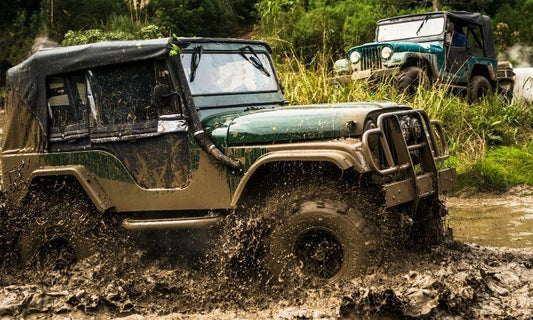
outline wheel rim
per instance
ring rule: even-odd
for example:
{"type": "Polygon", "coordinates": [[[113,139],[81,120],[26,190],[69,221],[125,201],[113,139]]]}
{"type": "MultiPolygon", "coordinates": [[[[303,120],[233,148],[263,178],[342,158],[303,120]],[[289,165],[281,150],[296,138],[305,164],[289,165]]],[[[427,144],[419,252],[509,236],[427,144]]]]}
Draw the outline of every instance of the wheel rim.
{"type": "Polygon", "coordinates": [[[343,251],[341,243],[338,240],[331,232],[321,229],[311,229],[301,234],[298,238],[295,244],[293,253],[302,267],[302,270],[305,274],[325,279],[329,279],[338,274],[342,267],[343,261],[343,251]]]}

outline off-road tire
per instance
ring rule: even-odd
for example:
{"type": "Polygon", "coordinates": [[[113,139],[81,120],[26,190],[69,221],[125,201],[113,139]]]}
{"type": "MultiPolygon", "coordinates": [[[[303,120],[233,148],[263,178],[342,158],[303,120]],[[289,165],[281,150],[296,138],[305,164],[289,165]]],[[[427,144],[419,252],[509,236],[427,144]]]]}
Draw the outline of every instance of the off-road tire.
{"type": "Polygon", "coordinates": [[[420,201],[417,211],[417,214],[412,231],[412,238],[416,240],[415,242],[422,246],[429,246],[436,245],[448,238],[451,232],[444,224],[444,218],[448,212],[444,203],[437,198],[430,197],[420,201]]]}
{"type": "Polygon", "coordinates": [[[475,75],[477,76],[473,76],[468,84],[467,92],[468,98],[468,103],[475,103],[480,102],[487,96],[491,95],[493,91],[492,87],[489,81],[486,77],[479,75],[475,75]]]}
{"type": "Polygon", "coordinates": [[[420,84],[427,84],[429,80],[426,71],[422,67],[416,66],[411,66],[402,70],[396,75],[395,80],[395,85],[397,90],[401,93],[405,93],[411,95],[415,94],[417,89],[420,84]]]}
{"type": "MultiPolygon", "coordinates": [[[[22,230],[18,244],[21,265],[57,268],[62,268],[73,262],[86,258],[97,252],[106,250],[113,241],[115,227],[110,225],[108,219],[96,209],[79,184],[65,182],[52,188],[48,186],[30,192],[24,201],[23,210],[22,230]],[[60,258],[66,261],[51,261],[47,253],[58,250],[57,245],[62,245],[67,252],[53,252],[54,255],[61,255],[53,258],[60,258]]],[[[121,238],[117,238],[116,243],[120,242],[121,238]]]]}
{"type": "Polygon", "coordinates": [[[332,283],[351,278],[365,272],[369,266],[375,265],[380,256],[376,254],[380,239],[373,222],[366,217],[363,210],[336,196],[336,190],[330,189],[324,189],[316,195],[311,195],[303,190],[308,188],[295,188],[290,193],[301,196],[282,198],[271,211],[277,218],[271,232],[264,241],[266,255],[262,262],[263,268],[268,274],[271,281],[284,281],[298,275],[306,276],[319,280],[325,280],[332,283]],[[301,252],[303,247],[315,252],[301,252]],[[324,252],[329,255],[329,259],[324,259],[324,252]],[[315,242],[319,242],[315,248],[315,242]]]}

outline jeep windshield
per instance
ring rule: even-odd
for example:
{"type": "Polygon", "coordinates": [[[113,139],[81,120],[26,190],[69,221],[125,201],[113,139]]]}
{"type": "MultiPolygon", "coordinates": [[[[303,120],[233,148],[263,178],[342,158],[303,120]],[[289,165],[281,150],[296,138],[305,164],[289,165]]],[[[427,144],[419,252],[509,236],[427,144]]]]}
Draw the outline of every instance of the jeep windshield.
{"type": "Polygon", "coordinates": [[[182,64],[185,71],[192,95],[231,94],[278,91],[278,85],[271,62],[267,54],[255,51],[249,47],[243,47],[239,52],[207,52],[202,50],[200,46],[190,52],[185,52],[180,55],[182,64]]]}
{"type": "Polygon", "coordinates": [[[422,19],[411,21],[393,23],[389,22],[385,22],[377,27],[377,39],[379,42],[410,39],[433,36],[439,35],[443,33],[445,25],[445,21],[444,17],[433,17],[427,16],[422,19]]]}

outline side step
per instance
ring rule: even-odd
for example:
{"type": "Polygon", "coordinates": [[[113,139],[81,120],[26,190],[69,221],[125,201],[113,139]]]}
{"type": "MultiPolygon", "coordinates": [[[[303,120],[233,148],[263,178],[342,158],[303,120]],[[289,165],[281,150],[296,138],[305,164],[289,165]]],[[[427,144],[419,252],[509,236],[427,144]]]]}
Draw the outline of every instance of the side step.
{"type": "Polygon", "coordinates": [[[127,218],[122,221],[122,225],[125,229],[138,231],[151,230],[187,229],[191,229],[206,228],[214,226],[222,221],[225,217],[221,216],[214,216],[212,217],[182,218],[151,219],[133,219],[127,218]]]}

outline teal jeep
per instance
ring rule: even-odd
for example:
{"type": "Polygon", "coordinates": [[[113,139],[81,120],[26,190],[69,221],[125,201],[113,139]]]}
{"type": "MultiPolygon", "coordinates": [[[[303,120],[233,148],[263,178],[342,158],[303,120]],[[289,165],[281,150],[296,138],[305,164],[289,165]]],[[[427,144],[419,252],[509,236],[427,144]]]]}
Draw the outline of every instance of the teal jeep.
{"type": "Polygon", "coordinates": [[[376,42],[365,44],[348,49],[345,59],[337,61],[335,67],[337,72],[351,72],[351,79],[371,78],[381,80],[393,77],[395,84],[400,91],[411,90],[422,81],[444,83],[453,88],[468,89],[468,101],[477,101],[494,90],[499,90],[508,93],[512,92],[513,76],[509,63],[502,63],[499,70],[489,18],[478,13],[458,12],[433,12],[389,18],[378,21],[376,32],[376,42]]]}
{"type": "Polygon", "coordinates": [[[236,219],[261,229],[259,256],[266,273],[274,276],[302,269],[307,274],[332,281],[348,277],[369,265],[379,250],[381,236],[387,229],[377,217],[402,217],[403,222],[411,222],[417,238],[424,238],[423,229],[436,241],[443,234],[440,223],[443,212],[439,197],[453,186],[455,171],[442,163],[448,156],[448,148],[439,123],[430,120],[425,112],[394,103],[378,102],[287,106],[270,54],[271,48],[265,42],[233,39],[169,38],[153,40],[109,42],[42,50],[8,72],[6,114],[2,152],[2,189],[10,199],[23,198],[18,240],[21,261],[30,263],[53,247],[65,247],[79,259],[107,245],[105,217],[113,217],[128,232],[162,235],[167,239],[174,235],[193,241],[187,234],[192,229],[202,230],[209,240],[217,237],[211,227],[236,219]],[[267,217],[260,224],[257,217],[267,217]]]}

